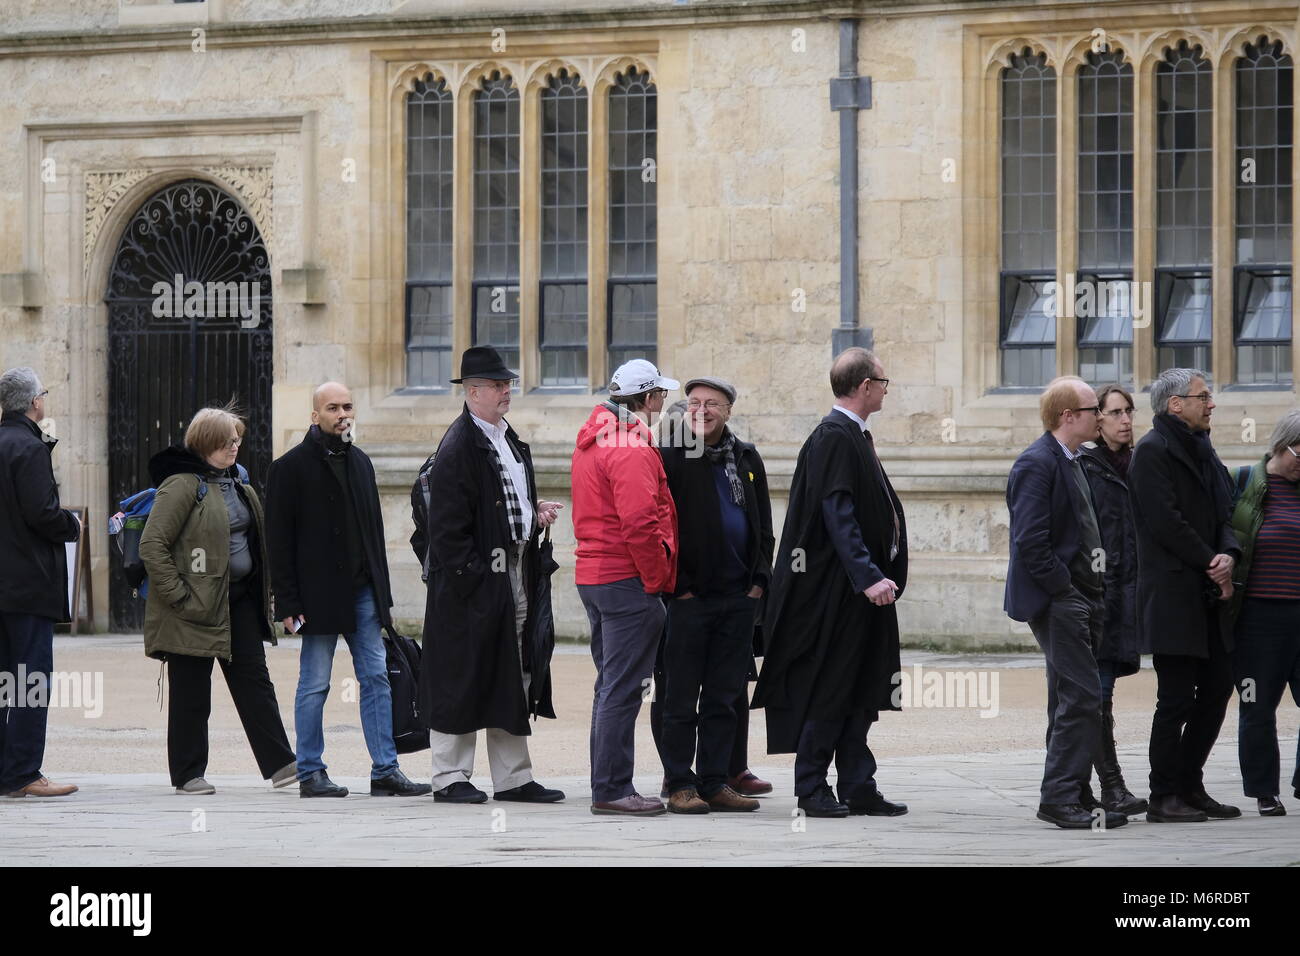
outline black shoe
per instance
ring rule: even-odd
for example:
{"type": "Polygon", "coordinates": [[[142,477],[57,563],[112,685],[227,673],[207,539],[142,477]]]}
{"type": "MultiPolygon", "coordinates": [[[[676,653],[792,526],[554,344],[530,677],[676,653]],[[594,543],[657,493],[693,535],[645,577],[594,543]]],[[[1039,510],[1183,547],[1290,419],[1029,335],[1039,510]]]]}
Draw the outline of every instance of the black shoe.
{"type": "Polygon", "coordinates": [[[1085,786],[1081,794],[1080,805],[1085,810],[1091,813],[1092,811],[1103,807],[1102,803],[1096,799],[1091,790],[1090,786],[1085,786]]]}
{"type": "Polygon", "coordinates": [[[836,799],[829,785],[823,784],[811,795],[798,798],[798,807],[807,817],[830,818],[840,818],[847,817],[850,812],[849,807],[836,799]]]}
{"type": "Polygon", "coordinates": [[[1189,806],[1206,814],[1208,818],[1221,819],[1241,817],[1241,809],[1235,806],[1225,805],[1214,800],[1202,789],[1199,793],[1182,794],[1182,800],[1189,806]]]}
{"type": "Polygon", "coordinates": [[[1261,816],[1272,816],[1277,817],[1286,815],[1286,809],[1277,796],[1270,796],[1272,797],[1258,798],[1257,802],[1258,806],[1258,811],[1261,816]]]}
{"type": "Polygon", "coordinates": [[[1122,785],[1117,789],[1102,789],[1102,805],[1108,810],[1131,816],[1138,815],[1147,811],[1149,807],[1148,801],[1140,798],[1133,794],[1122,785]]]}
{"type": "Polygon", "coordinates": [[[488,798],[486,793],[480,790],[467,781],[457,781],[440,790],[434,792],[434,800],[438,802],[444,802],[464,804],[478,804],[486,802],[488,798]]]}
{"type": "Polygon", "coordinates": [[[428,794],[432,789],[431,784],[420,784],[410,781],[400,769],[384,777],[371,780],[370,795],[375,796],[391,795],[396,796],[416,796],[428,794]]]}
{"type": "Polygon", "coordinates": [[[841,794],[840,802],[846,804],[849,808],[850,815],[893,816],[899,816],[908,813],[907,804],[890,802],[877,790],[873,788],[868,791],[845,800],[841,794]]]}
{"type": "MultiPolygon", "coordinates": [[[[1148,811],[1148,802],[1137,797],[1127,789],[1119,764],[1115,741],[1115,725],[1113,707],[1113,700],[1104,700],[1102,710],[1102,728],[1101,751],[1095,762],[1101,793],[1100,805],[1111,811],[1133,816],[1148,811]]],[[[1083,805],[1089,809],[1095,809],[1085,801],[1083,805]]],[[[1086,793],[1091,797],[1090,788],[1086,793]]]]}
{"type": "Polygon", "coordinates": [[[1204,812],[1188,804],[1181,798],[1175,795],[1159,797],[1152,797],[1147,813],[1147,821],[1161,823],[1180,823],[1205,822],[1208,818],[1204,812]]]}
{"type": "Polygon", "coordinates": [[[1098,806],[1102,811],[1100,817],[1096,812],[1086,809],[1080,804],[1040,804],[1036,815],[1038,819],[1051,823],[1063,829],[1113,829],[1126,825],[1129,820],[1122,814],[1107,811],[1098,806]]]}
{"type": "Polygon", "coordinates": [[[493,799],[499,801],[527,802],[532,803],[556,803],[565,799],[565,794],[559,790],[545,788],[535,781],[530,781],[518,787],[493,793],[493,799]]]}
{"type": "Polygon", "coordinates": [[[328,777],[324,770],[319,770],[299,780],[300,797],[306,798],[323,797],[347,797],[349,792],[347,788],[334,784],[328,777]]]}

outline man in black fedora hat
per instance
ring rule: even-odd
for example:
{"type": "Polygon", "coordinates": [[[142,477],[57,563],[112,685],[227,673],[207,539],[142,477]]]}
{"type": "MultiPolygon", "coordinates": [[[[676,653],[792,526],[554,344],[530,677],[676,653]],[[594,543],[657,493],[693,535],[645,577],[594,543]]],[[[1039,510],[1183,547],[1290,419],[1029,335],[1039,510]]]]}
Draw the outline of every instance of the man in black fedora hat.
{"type": "Polygon", "coordinates": [[[525,636],[533,590],[541,530],[556,521],[561,503],[537,500],[535,476],[530,451],[506,421],[517,373],[507,368],[495,348],[477,346],[462,355],[460,376],[451,382],[464,385],[465,408],[444,435],[428,473],[431,493],[425,532],[430,562],[420,684],[420,708],[430,729],[435,800],[453,803],[483,803],[488,796],[471,783],[477,732],[485,728],[495,800],[550,803],[565,799],[562,791],[544,788],[533,779],[527,743],[530,711],[554,718],[548,684],[540,689],[535,708],[529,704],[532,664],[525,636]]]}

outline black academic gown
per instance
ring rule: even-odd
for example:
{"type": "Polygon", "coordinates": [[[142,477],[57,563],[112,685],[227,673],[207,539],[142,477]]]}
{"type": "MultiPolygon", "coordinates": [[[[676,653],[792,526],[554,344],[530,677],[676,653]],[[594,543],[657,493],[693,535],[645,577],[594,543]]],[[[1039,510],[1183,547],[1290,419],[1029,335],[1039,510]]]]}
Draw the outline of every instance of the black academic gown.
{"type": "Polygon", "coordinates": [[[876,606],[854,586],[850,570],[845,567],[825,526],[823,501],[840,490],[851,495],[854,515],[873,563],[898,586],[900,595],[906,583],[907,561],[906,530],[902,508],[875,453],[872,441],[848,416],[832,410],[816,428],[801,448],[794,475],[765,624],[769,642],[752,706],[767,710],[768,753],[794,753],[806,719],[835,720],[866,711],[873,719],[879,710],[900,710],[893,697],[900,670],[899,635],[895,605],[876,606]],[[898,520],[898,553],[890,559],[895,514],[898,520]]]}

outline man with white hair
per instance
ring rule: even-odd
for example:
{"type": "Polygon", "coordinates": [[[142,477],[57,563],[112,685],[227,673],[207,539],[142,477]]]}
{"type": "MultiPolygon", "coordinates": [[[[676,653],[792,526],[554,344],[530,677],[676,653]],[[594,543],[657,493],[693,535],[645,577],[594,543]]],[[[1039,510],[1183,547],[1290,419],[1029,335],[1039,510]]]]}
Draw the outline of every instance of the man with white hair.
{"type": "Polygon", "coordinates": [[[1233,571],[1242,553],[1231,525],[1233,482],[1210,443],[1210,418],[1215,405],[1204,371],[1176,367],[1162,372],[1150,387],[1154,427],[1137,443],[1130,468],[1130,488],[1134,503],[1138,560],[1138,605],[1145,652],[1152,653],[1157,679],[1157,700],[1150,741],[1151,793],[1147,821],[1173,823],[1240,816],[1239,808],[1222,804],[1209,797],[1203,785],[1203,769],[1221,728],[1233,687],[1230,656],[1233,646],[1232,628],[1223,626],[1224,611],[1234,592],[1233,571]]]}
{"type": "Polygon", "coordinates": [[[45,416],[45,390],[31,367],[18,367],[0,374],[0,569],[0,792],[11,797],[54,797],[74,793],[76,785],[52,783],[41,771],[46,739],[48,691],[53,663],[53,624],[70,621],[65,543],[79,539],[80,523],[72,513],[61,508],[50,456],[56,442],[37,426],[45,416]],[[30,690],[43,685],[44,690],[34,702],[30,690]],[[18,673],[27,678],[18,684],[18,673]]]}

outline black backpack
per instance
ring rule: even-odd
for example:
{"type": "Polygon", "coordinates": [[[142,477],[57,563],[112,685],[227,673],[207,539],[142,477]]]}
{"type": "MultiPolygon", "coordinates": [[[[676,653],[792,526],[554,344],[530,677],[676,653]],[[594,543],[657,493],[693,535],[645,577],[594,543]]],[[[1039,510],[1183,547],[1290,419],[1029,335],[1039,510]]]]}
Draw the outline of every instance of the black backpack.
{"type": "Polygon", "coordinates": [[[412,518],[415,529],[409,540],[417,557],[421,562],[422,571],[421,578],[427,584],[430,566],[427,532],[428,517],[431,497],[429,475],[436,456],[436,452],[429,456],[421,467],[411,492],[412,518]]]}
{"type": "Polygon", "coordinates": [[[400,754],[414,753],[430,748],[429,730],[422,726],[418,703],[418,680],[421,664],[421,649],[414,640],[399,633],[392,627],[386,627],[384,637],[388,674],[392,699],[392,729],[396,751],[400,754]]]}

